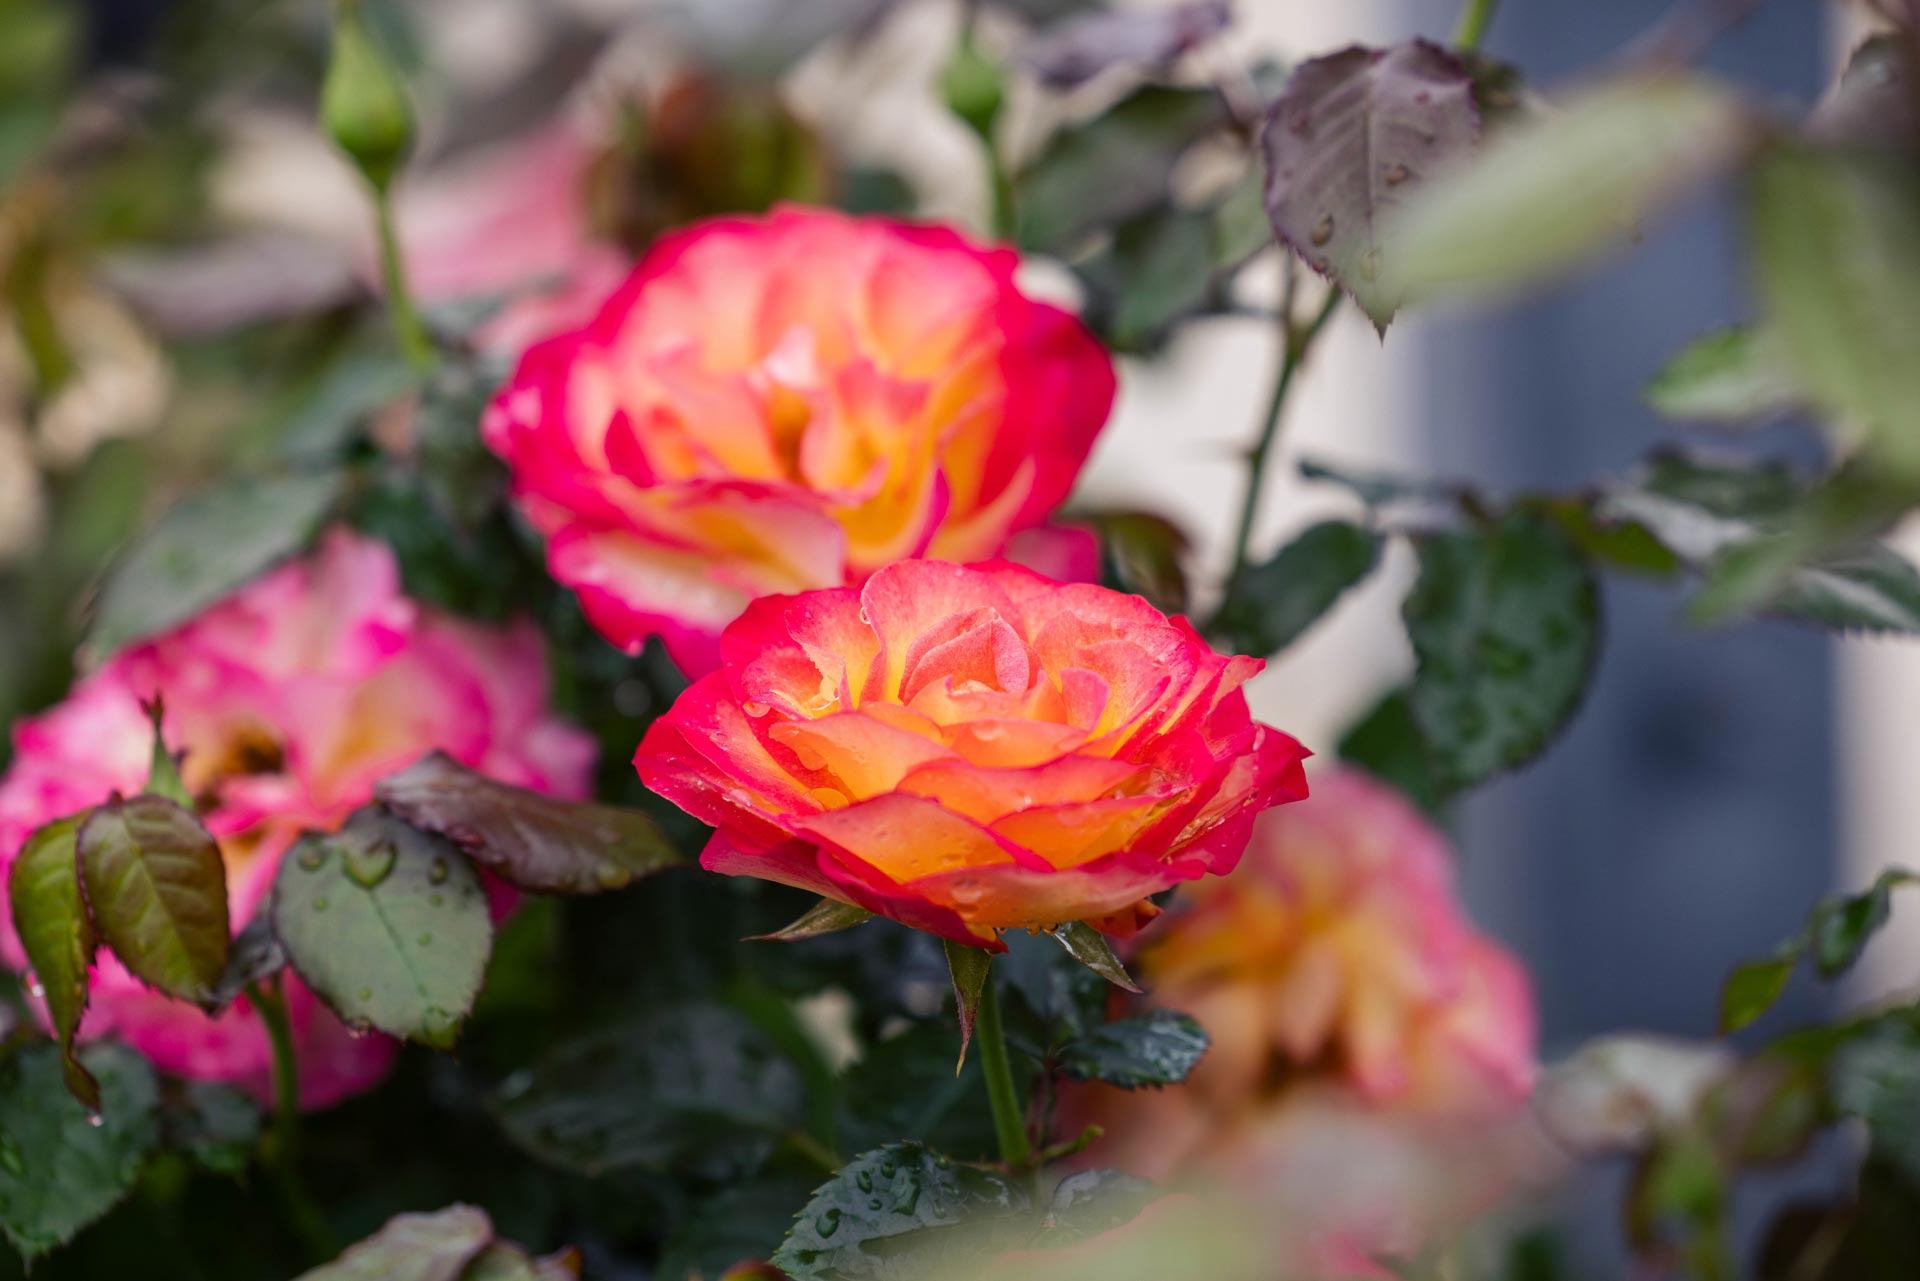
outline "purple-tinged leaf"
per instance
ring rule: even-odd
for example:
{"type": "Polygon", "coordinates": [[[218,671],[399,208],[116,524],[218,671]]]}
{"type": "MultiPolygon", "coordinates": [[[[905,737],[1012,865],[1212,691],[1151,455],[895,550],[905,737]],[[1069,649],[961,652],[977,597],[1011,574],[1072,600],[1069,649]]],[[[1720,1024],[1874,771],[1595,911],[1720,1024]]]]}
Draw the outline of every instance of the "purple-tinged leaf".
{"type": "Polygon", "coordinates": [[[1384,49],[1354,47],[1300,65],[1270,112],[1262,139],[1267,163],[1266,206],[1277,235],[1306,262],[1339,284],[1382,330],[1401,302],[1384,262],[1380,221],[1429,178],[1473,149],[1481,121],[1470,74],[1458,57],[1426,41],[1412,41],[1384,49]]]}
{"type": "Polygon", "coordinates": [[[1143,991],[1128,973],[1112,949],[1105,936],[1083,922],[1068,922],[1050,932],[1072,958],[1113,985],[1136,994],[1143,991]]]}
{"type": "Polygon", "coordinates": [[[376,785],[375,798],[409,825],[447,838],[475,861],[520,888],[539,893],[590,894],[623,888],[635,879],[683,861],[649,817],[637,811],[560,799],[492,780],[436,751],[376,785]]]}
{"type": "Polygon", "coordinates": [[[91,1110],[100,1108],[99,1085],[74,1055],[74,1039],[90,1000],[90,972],[97,950],[97,937],[80,888],[76,839],[82,816],[73,816],[52,822],[31,834],[13,864],[8,882],[14,928],[28,959],[32,983],[43,997],[59,1044],[63,1072],[70,1092],[91,1110]]]}
{"type": "Polygon", "coordinates": [[[432,1214],[403,1214],[392,1219],[374,1235],[348,1248],[336,1261],[303,1274],[297,1281],[460,1281],[494,1241],[494,1227],[485,1212],[472,1206],[456,1205],[432,1214]]]}
{"type": "Polygon", "coordinates": [[[139,980],[172,997],[204,1005],[211,1004],[229,958],[232,940],[225,867],[217,843],[195,816],[165,797],[145,794],[126,799],[116,798],[95,809],[78,828],[77,845],[81,886],[100,938],[139,980]]]}
{"type": "Polygon", "coordinates": [[[1145,71],[1162,70],[1226,30],[1232,22],[1232,7],[1228,0],[1191,0],[1165,7],[1100,10],[1073,15],[1052,26],[1035,38],[1026,50],[1026,62],[1043,84],[1057,90],[1071,90],[1116,67],[1127,67],[1145,71]]]}

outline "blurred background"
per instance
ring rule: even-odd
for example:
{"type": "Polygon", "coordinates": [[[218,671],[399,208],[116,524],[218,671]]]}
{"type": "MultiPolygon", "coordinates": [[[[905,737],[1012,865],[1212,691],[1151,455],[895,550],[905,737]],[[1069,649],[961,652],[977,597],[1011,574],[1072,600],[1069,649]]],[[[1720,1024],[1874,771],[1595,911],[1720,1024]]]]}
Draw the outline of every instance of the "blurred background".
{"type": "MultiPolygon", "coordinates": [[[[87,589],[116,546],[194,482],[379,401],[383,366],[365,355],[355,306],[374,286],[365,192],[310,122],[325,47],[326,5],[224,0],[0,0],[0,277],[8,319],[0,336],[0,717],[42,706],[63,690],[87,589]]],[[[368,13],[405,62],[422,111],[423,145],[398,194],[401,231],[419,292],[445,304],[565,271],[589,300],[657,230],[694,216],[800,198],[991,225],[995,191],[978,141],[940,99],[963,8],[946,0],[657,0],[368,0],[368,13]]],[[[1605,652],[1587,707],[1541,764],[1474,794],[1455,826],[1469,902],[1482,923],[1522,955],[1535,978],[1549,1059],[1604,1031],[1710,1035],[1719,985],[1731,961],[1768,952],[1828,888],[1863,885],[1920,825],[1906,710],[1920,700],[1920,661],[1894,641],[1831,643],[1817,632],[1771,621],[1702,633],[1683,627],[1673,590],[1609,577],[1605,652]]],[[[1640,386],[1673,350],[1746,309],[1730,203],[1707,200],[1552,293],[1492,310],[1414,314],[1381,340],[1357,314],[1343,312],[1307,372],[1257,531],[1264,550],[1352,499],[1293,476],[1299,457],[1514,489],[1573,486],[1626,469],[1676,432],[1642,407],[1640,386]]],[[[1224,572],[1243,467],[1279,354],[1272,324],[1256,312],[1278,295],[1278,252],[1270,250],[1207,313],[1127,344],[1120,407],[1083,480],[1077,507],[1159,512],[1186,530],[1197,593],[1224,572]]],[[[1286,654],[1253,687],[1257,712],[1323,751],[1412,665],[1395,618],[1412,567],[1395,563],[1286,654]]],[[[1455,0],[1237,0],[1233,31],[1197,56],[1205,71],[1259,84],[1257,69],[1353,43],[1447,35],[1455,0]]],[[[1627,53],[1672,15],[1671,0],[1507,0],[1486,46],[1548,92],[1627,53]]],[[[1832,8],[1811,0],[1762,0],[1711,45],[1708,66],[1786,104],[1811,102],[1846,45],[1832,8]]],[[[1033,153],[1065,114],[1086,116],[1119,93],[1100,80],[1044,99],[1016,78],[1001,127],[1010,155],[1033,153]]],[[[1886,941],[1856,976],[1864,988],[1901,987],[1920,957],[1920,937],[1886,941]]],[[[531,329],[582,304],[565,290],[502,320],[531,329]]],[[[1087,276],[1037,258],[1037,287],[1085,298],[1087,276]]],[[[1815,1015],[1824,996],[1809,984],[1788,993],[1786,1019],[1815,1015]]],[[[981,19],[982,48],[1017,40],[1016,19],[981,19]]],[[[1770,429],[1784,455],[1811,448],[1791,424],[1770,429]]],[[[1021,0],[1038,22],[1066,4],[1021,0]]]]}

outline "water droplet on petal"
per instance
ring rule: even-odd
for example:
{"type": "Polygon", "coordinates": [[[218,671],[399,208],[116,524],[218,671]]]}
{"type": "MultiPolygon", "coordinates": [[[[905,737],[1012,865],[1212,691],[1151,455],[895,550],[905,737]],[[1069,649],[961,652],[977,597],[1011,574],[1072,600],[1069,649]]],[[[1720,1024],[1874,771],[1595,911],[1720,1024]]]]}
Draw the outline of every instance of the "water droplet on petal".
{"type": "Polygon", "coordinates": [[[751,719],[757,719],[767,716],[772,710],[767,704],[755,701],[742,702],[741,708],[744,714],[751,719]]]}

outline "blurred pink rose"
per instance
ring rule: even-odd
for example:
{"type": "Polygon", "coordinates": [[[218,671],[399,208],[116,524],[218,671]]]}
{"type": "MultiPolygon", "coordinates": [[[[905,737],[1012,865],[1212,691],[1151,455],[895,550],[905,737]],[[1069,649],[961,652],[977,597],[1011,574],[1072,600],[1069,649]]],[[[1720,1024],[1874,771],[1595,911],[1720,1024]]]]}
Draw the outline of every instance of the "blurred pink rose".
{"type": "Polygon", "coordinates": [[[1527,1106],[1536,1073],[1536,1028],[1528,978],[1513,957],[1470,927],[1455,901],[1450,856],[1442,836],[1398,793],[1353,771],[1317,775],[1310,800],[1264,814],[1237,873],[1183,890],[1183,904],[1144,934],[1135,964],[1156,1005],[1192,1013],[1208,1030],[1213,1045],[1185,1085],[1161,1091],[1075,1090],[1073,1121],[1098,1121],[1108,1132],[1087,1159],[1161,1181],[1215,1185],[1252,1199],[1280,1228],[1290,1266],[1316,1275],[1384,1276],[1375,1259],[1414,1251],[1494,1200],[1534,1162],[1527,1106]]]}
{"type": "MultiPolygon", "coordinates": [[[[335,529],[310,557],[275,569],[177,629],[124,651],[78,683],[65,702],[14,725],[15,762],[0,785],[0,856],[8,865],[35,827],[145,785],[153,736],[140,701],[162,694],[167,742],[186,753],[181,771],[226,859],[233,928],[242,928],[268,893],[280,856],[302,830],[331,828],[369,799],[374,782],[436,748],[503,781],[566,796],[585,796],[596,750],[588,736],[548,714],[543,643],[531,624],[489,628],[433,613],[400,595],[397,566],[386,545],[335,529]]],[[[164,1071],[241,1085],[264,1097],[270,1092],[270,1048],[256,1015],[243,1000],[217,1018],[149,991],[102,952],[82,1036],[117,1035],[141,1049],[164,1071]]],[[[304,1105],[323,1107],[378,1081],[394,1053],[385,1037],[356,1037],[289,975],[289,1008],[298,1041],[304,1105]]],[[[0,954],[17,969],[25,961],[9,921],[0,930],[0,954]]]]}
{"type": "MultiPolygon", "coordinates": [[[[765,218],[719,218],[662,238],[589,326],[532,347],[482,422],[487,443],[510,464],[520,504],[549,541],[549,565],[607,637],[631,651],[656,634],[691,675],[714,668],[720,633],[755,597],[858,584],[889,563],[914,556],[970,563],[1002,556],[1012,535],[1042,525],[1065,498],[1111,406],[1116,385],[1110,358],[1077,319],[1020,292],[1012,250],[975,245],[955,230],[788,206],[765,218]]],[[[1084,569],[1091,543],[1082,536],[1060,564],[1084,569]]],[[[1053,555],[1030,545],[1025,555],[1043,561],[1053,555]]]]}

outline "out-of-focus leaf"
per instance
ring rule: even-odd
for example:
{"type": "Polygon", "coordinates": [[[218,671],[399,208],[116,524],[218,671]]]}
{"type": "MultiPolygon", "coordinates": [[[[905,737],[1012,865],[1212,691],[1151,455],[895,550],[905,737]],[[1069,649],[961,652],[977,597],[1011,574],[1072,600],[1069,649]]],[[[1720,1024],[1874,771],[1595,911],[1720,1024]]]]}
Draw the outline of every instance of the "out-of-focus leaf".
{"type": "Polygon", "coordinates": [[[1366,506],[1377,509],[1412,504],[1439,504],[1454,505],[1461,496],[1457,486],[1337,465],[1317,459],[1303,459],[1297,467],[1302,479],[1339,485],[1349,491],[1366,506]]]}
{"type": "Polygon", "coordinates": [[[1804,927],[1766,959],[1742,965],[1732,972],[1722,992],[1720,1024],[1722,1032],[1738,1031],[1763,1015],[1776,1001],[1802,959],[1811,954],[1816,974],[1824,981],[1833,982],[1850,970],[1874,935],[1890,921],[1892,890],[1920,879],[1904,869],[1890,869],[1882,873],[1865,892],[1824,898],[1811,909],[1804,927]]]}
{"type": "Polygon", "coordinates": [[[274,882],[270,911],[273,929],[299,977],[352,1028],[369,1028],[445,1050],[452,1047],[480,989],[492,943],[492,926],[484,890],[474,869],[451,844],[371,807],[358,811],[336,835],[305,834],[284,856],[274,882]]]}
{"type": "Polygon", "coordinates": [[[225,1008],[252,984],[266,980],[281,972],[287,965],[287,954],[275,934],[269,916],[264,912],[252,919],[233,940],[226,967],[208,1005],[216,1010],[225,1008]]]}
{"type": "Polygon", "coordinates": [[[15,859],[8,878],[12,921],[35,982],[42,992],[58,1043],[64,1076],[74,1096],[91,1109],[100,1107],[99,1088],[73,1053],[74,1038],[89,1004],[91,967],[98,947],[95,929],[81,891],[77,855],[77,835],[82,815],[51,822],[31,834],[15,859]]]}
{"type": "Polygon", "coordinates": [[[798,1127],[804,1118],[804,1092],[798,1071],[752,1023],[733,1009],[691,1004],[665,1010],[565,1042],[500,1085],[493,1109],[508,1134],[526,1150],[561,1168],[589,1176],[628,1169],[720,1180],[739,1178],[760,1166],[783,1133],[798,1127]]]}
{"type": "Polygon", "coordinates": [[[1184,0],[1164,7],[1091,11],[1069,16],[1036,36],[1025,50],[1025,61],[1042,83],[1055,90],[1070,90],[1091,80],[1108,70],[1123,67],[1143,72],[1161,70],[1228,29],[1233,13],[1228,0],[1184,0]]]}
{"type": "Polygon", "coordinates": [[[496,1241],[484,1249],[461,1276],[460,1281],[577,1281],[581,1274],[581,1260],[578,1251],[568,1251],[555,1255],[537,1258],[518,1246],[496,1241]]]}
{"type": "Polygon", "coordinates": [[[1166,1010],[1153,1010],[1146,1014],[1105,1024],[1068,1043],[1058,1054],[1062,1069],[1077,1080],[1099,1080],[1125,1089],[1176,1084],[1185,1080],[1211,1043],[1198,1021],[1188,1015],[1166,1010]]]}
{"type": "Polygon", "coordinates": [[[1032,1230],[1028,1191],[1015,1180],[987,1169],[962,1164],[911,1141],[880,1148],[855,1158],[819,1189],[800,1212],[773,1262],[794,1281],[892,1281],[918,1275],[931,1266],[985,1261],[1032,1230]]]}
{"type": "Polygon", "coordinates": [[[1845,71],[1812,112],[1805,127],[1808,138],[1827,144],[1902,144],[1912,142],[1920,131],[1920,113],[1917,114],[1911,46],[1898,35],[1887,33],[1870,38],[1853,51],[1845,71]]]}
{"type": "Polygon", "coordinates": [[[1453,53],[1418,39],[1383,49],[1353,47],[1300,65],[1271,109],[1262,137],[1267,167],[1266,205],[1276,233],[1300,258],[1339,284],[1382,330],[1401,302],[1387,258],[1392,248],[1381,236],[1381,222],[1436,176],[1471,152],[1479,131],[1479,114],[1468,69],[1453,53]]]}
{"type": "Polygon", "coordinates": [[[1681,558],[1636,522],[1611,520],[1602,514],[1597,496],[1589,493],[1570,495],[1544,495],[1521,498],[1515,507],[1538,514],[1553,523],[1584,554],[1601,567],[1667,579],[1684,568],[1681,558]]]}
{"type": "Polygon", "coordinates": [[[25,1046],[0,1065],[0,1226],[16,1250],[28,1261],[60,1245],[111,1208],[132,1189],[142,1163],[157,1141],[157,1085],[152,1068],[138,1054],[117,1045],[94,1045],[80,1052],[84,1067],[99,1084],[101,1106],[92,1112],[68,1094],[58,1053],[51,1044],[25,1046]]]}
{"type": "Polygon", "coordinates": [[[805,1204],[812,1190],[810,1179],[788,1174],[725,1189],[695,1206],[676,1227],[663,1250],[655,1276],[658,1281],[696,1281],[723,1276],[730,1267],[745,1260],[766,1259],[777,1249],[792,1221],[795,1207],[805,1204]]]}
{"type": "Polygon", "coordinates": [[[1885,465],[1907,476],[1920,476],[1920,430],[1914,418],[1920,394],[1920,294],[1908,286],[1920,276],[1920,179],[1906,158],[1826,153],[1779,145],[1762,157],[1752,181],[1750,222],[1753,255],[1771,329],[1808,397],[1821,409],[1866,432],[1867,448],[1885,465]]]}
{"type": "Polygon", "coordinates": [[[1117,349],[1130,352],[1151,349],[1179,320],[1206,309],[1217,296],[1216,264],[1219,257],[1214,216],[1206,211],[1165,208],[1146,213],[1118,227],[1109,247],[1080,269],[1093,286],[1100,305],[1089,310],[1088,321],[1117,349]]]}
{"type": "Polygon", "coordinates": [[[1452,790],[1469,786],[1533,760],[1570,719],[1584,695],[1599,650],[1598,591],[1590,566],[1563,534],[1542,519],[1521,511],[1483,530],[1425,536],[1416,541],[1421,573],[1402,610],[1418,665],[1408,704],[1444,784],[1452,790]]]}
{"type": "Polygon", "coordinates": [[[990,980],[992,954],[982,949],[959,944],[949,940],[943,940],[956,1003],[956,1011],[961,1033],[960,1064],[964,1065],[968,1046],[972,1038],[984,987],[990,980]]]}
{"type": "Polygon", "coordinates": [[[873,25],[891,6],[894,0],[654,0],[647,6],[650,20],[682,41],[704,61],[748,80],[774,79],[819,44],[836,36],[857,34],[873,25]]]}
{"type": "Polygon", "coordinates": [[[1308,528],[1266,562],[1248,569],[1231,588],[1211,627],[1234,652],[1263,656],[1277,654],[1298,639],[1346,593],[1367,577],[1377,563],[1383,541],[1374,532],[1344,521],[1325,521],[1308,528]]]}
{"type": "MultiPolygon", "coordinates": [[[[843,1145],[858,1151],[912,1134],[938,1150],[969,1159],[997,1156],[997,1139],[988,1110],[979,1106],[983,1088],[977,1057],[955,1073],[952,1027],[938,1020],[914,1024],[902,1032],[870,1045],[843,1077],[842,1112],[837,1130],[843,1145]]],[[[1013,1056],[1016,1075],[1029,1064],[1022,1056],[1013,1056]]]]}
{"type": "Polygon", "coordinates": [[[403,1214],[392,1219],[374,1235],[350,1247],[332,1263],[303,1274],[297,1281],[461,1281],[469,1268],[494,1240],[494,1227],[485,1212],[473,1206],[457,1205],[431,1214],[403,1214]]]}
{"type": "Polygon", "coordinates": [[[763,940],[798,941],[838,932],[871,920],[874,914],[866,909],[831,899],[822,898],[814,907],[793,922],[777,931],[756,938],[763,940]]]}
{"type": "Polygon", "coordinates": [[[1643,390],[1648,403],[1663,416],[1684,422],[1737,423],[1761,421],[1792,412],[1801,406],[1800,391],[1786,368],[1787,357],[1763,332],[1742,326],[1715,332],[1687,346],[1657,372],[1643,390]]]}
{"type": "Polygon", "coordinates": [[[1075,960],[1110,983],[1127,991],[1137,993],[1142,991],[1127,972],[1104,935],[1083,922],[1068,922],[1051,931],[1052,935],[1075,960]]]}
{"type": "Polygon", "coordinates": [[[249,1095],[234,1087],[219,1082],[184,1080],[169,1088],[161,1118],[163,1136],[167,1147],[187,1153],[201,1167],[214,1173],[236,1177],[247,1170],[261,1127],[261,1106],[249,1095]]]}
{"type": "Polygon", "coordinates": [[[622,889],[635,879],[684,861],[648,816],[637,811],[560,799],[490,779],[437,751],[376,785],[375,798],[408,824],[449,839],[473,860],[520,888],[539,893],[584,894],[622,889]]]}
{"type": "Polygon", "coordinates": [[[1110,1231],[1133,1219],[1145,1206],[1160,1196],[1160,1189],[1152,1182],[1116,1169],[1091,1169],[1073,1173],[1056,1185],[1047,1214],[1048,1230],[1037,1244],[1043,1247],[1063,1245],[1110,1231]]]}
{"type": "Polygon", "coordinates": [[[1389,222],[1383,236],[1392,286],[1419,300],[1445,291],[1509,289],[1566,269],[1597,250],[1623,239],[1686,193],[1730,170],[1758,134],[1747,107],[1733,92],[1709,80],[1669,72],[1628,76],[1603,84],[1489,140],[1477,159],[1427,187],[1389,222]]]}
{"type": "Polygon", "coordinates": [[[1184,564],[1191,540],[1181,528],[1163,516],[1141,510],[1084,513],[1075,518],[1094,527],[1101,540],[1107,578],[1116,589],[1140,595],[1165,614],[1186,613],[1190,596],[1184,564]]]}
{"type": "Polygon", "coordinates": [[[1874,1155],[1902,1173],[1912,1187],[1920,1190],[1920,1027],[1907,1010],[1880,1019],[1866,1034],[1852,1038],[1837,1051],[1830,1066],[1830,1086],[1835,1107],[1843,1114],[1857,1117],[1866,1122],[1874,1155]]]}
{"type": "Polygon", "coordinates": [[[237,233],[201,244],[161,249],[134,245],[105,259],[100,266],[102,277],[148,321],[164,334],[181,339],[202,338],[292,316],[312,315],[363,296],[366,289],[352,261],[338,245],[313,234],[287,228],[237,233]]]}
{"type": "Polygon", "coordinates": [[[145,794],[128,799],[114,799],[94,809],[77,830],[77,847],[82,888],[100,939],[138,979],[172,997],[210,1006],[228,961],[232,940],[225,866],[217,843],[195,816],[166,798],[145,794]]]}
{"type": "Polygon", "coordinates": [[[278,561],[296,553],[310,541],[340,494],[341,475],[333,471],[273,477],[239,477],[174,507],[110,569],[99,596],[84,649],[96,661],[137,640],[175,626],[236,589],[278,561]]]}
{"type": "Polygon", "coordinates": [[[1451,792],[1436,775],[1432,754],[1413,715],[1409,690],[1399,689],[1390,692],[1343,734],[1336,749],[1339,758],[1398,788],[1429,814],[1439,814],[1451,792]]]}
{"type": "Polygon", "coordinates": [[[1151,86],[1135,91],[1104,114],[1056,134],[1017,184],[1017,239],[1024,249],[1068,257],[1096,230],[1114,227],[1168,202],[1171,177],[1179,160],[1197,140],[1227,124],[1228,116],[1218,96],[1212,90],[1151,86]]]}

